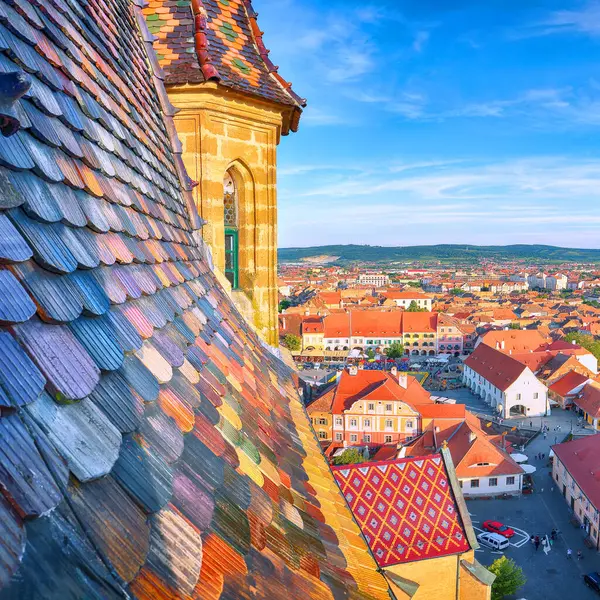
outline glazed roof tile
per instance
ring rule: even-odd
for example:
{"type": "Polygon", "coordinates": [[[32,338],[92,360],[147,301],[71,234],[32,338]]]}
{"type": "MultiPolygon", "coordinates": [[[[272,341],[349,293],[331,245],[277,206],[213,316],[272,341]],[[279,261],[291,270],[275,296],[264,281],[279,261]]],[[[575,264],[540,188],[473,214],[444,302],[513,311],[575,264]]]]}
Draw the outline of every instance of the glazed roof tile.
{"type": "Polygon", "coordinates": [[[380,567],[466,552],[470,547],[442,456],[436,454],[426,457],[405,458],[389,461],[334,467],[334,475],[368,542],[380,567]]]}
{"type": "Polygon", "coordinates": [[[149,31],[157,37],[155,48],[168,85],[191,84],[213,80],[236,91],[256,96],[282,104],[296,106],[296,113],[291,126],[292,131],[296,130],[300,111],[306,102],[294,93],[290,85],[278,73],[278,69],[269,58],[269,52],[264,45],[251,0],[151,0],[144,10],[149,31]]]}
{"type": "MultiPolygon", "coordinates": [[[[289,369],[264,348],[210,272],[198,231],[201,224],[180,166],[180,144],[172,138],[171,112],[159,76],[139,5],[121,0],[20,0],[0,2],[0,100],[7,81],[19,81],[17,106],[0,104],[2,134],[17,132],[0,140],[0,419],[0,599],[25,598],[160,598],[344,597],[369,600],[389,598],[387,586],[334,482],[299,398],[289,369]],[[25,69],[32,85],[27,89],[26,78],[5,75],[25,69]]],[[[260,80],[280,101],[296,102],[259,63],[260,80]]],[[[239,28],[251,26],[250,7],[236,1],[228,4],[246,19],[239,28]]]]}

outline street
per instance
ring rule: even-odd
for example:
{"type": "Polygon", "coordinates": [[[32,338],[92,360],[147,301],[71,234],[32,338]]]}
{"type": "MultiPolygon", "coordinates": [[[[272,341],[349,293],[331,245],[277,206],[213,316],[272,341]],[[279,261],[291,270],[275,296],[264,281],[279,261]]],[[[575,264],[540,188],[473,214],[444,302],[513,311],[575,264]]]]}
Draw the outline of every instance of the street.
{"type": "MultiPolygon", "coordinates": [[[[555,442],[555,438],[560,442],[570,430],[572,424],[577,430],[577,416],[556,408],[552,417],[544,417],[542,422],[550,428],[546,438],[539,434],[527,447],[525,451],[530,463],[538,468],[534,476],[534,494],[509,499],[471,500],[467,502],[476,533],[480,533],[482,522],[488,519],[498,520],[514,529],[516,533],[506,554],[522,568],[527,578],[527,582],[515,597],[530,600],[545,600],[557,598],[570,598],[578,600],[598,598],[596,594],[583,584],[582,577],[587,572],[600,571],[600,555],[584,546],[584,533],[570,523],[571,511],[551,477],[548,462],[550,448],[555,442]],[[537,551],[532,543],[524,540],[536,535],[540,536],[549,535],[553,527],[559,531],[558,539],[550,546],[541,545],[537,551]],[[578,561],[576,556],[578,549],[582,551],[584,558],[578,561]],[[567,559],[567,548],[573,551],[573,559],[567,559]],[[545,455],[544,459],[535,459],[541,452],[545,455]],[[560,425],[560,432],[553,429],[560,425]]],[[[478,560],[487,566],[501,555],[483,547],[475,553],[478,560]]],[[[541,422],[539,418],[533,420],[535,427],[539,428],[541,422]]],[[[524,425],[529,428],[529,420],[525,419],[524,425]]]]}

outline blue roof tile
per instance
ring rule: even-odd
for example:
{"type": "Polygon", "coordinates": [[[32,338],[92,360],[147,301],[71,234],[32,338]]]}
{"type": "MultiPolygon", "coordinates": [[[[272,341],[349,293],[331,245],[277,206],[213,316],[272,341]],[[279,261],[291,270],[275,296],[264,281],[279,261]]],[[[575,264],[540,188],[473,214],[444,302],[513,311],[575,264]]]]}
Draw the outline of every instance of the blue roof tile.
{"type": "Polygon", "coordinates": [[[48,391],[61,401],[71,401],[83,398],[90,394],[98,384],[99,376],[99,370],[85,350],[66,326],[45,324],[33,317],[27,322],[13,326],[18,340],[24,347],[29,355],[46,378],[48,391]]]}
{"type": "Polygon", "coordinates": [[[0,406],[16,407],[34,402],[44,390],[45,378],[24,351],[8,332],[0,331],[0,363],[3,367],[0,371],[0,389],[4,392],[0,402],[0,406]]]}
{"type": "Polygon", "coordinates": [[[0,324],[16,323],[25,321],[32,317],[36,311],[36,307],[27,293],[11,272],[7,270],[0,270],[0,324]]]}

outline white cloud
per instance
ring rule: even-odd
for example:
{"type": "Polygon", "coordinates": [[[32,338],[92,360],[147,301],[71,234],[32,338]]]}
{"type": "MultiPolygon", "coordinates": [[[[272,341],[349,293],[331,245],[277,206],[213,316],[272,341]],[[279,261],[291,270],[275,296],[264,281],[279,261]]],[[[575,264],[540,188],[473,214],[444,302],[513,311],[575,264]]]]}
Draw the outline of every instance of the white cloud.
{"type": "Polygon", "coordinates": [[[324,126],[345,124],[349,125],[353,123],[345,116],[337,112],[332,112],[309,105],[304,111],[302,117],[302,124],[312,126],[324,126]]]}
{"type": "Polygon", "coordinates": [[[561,10],[552,12],[545,18],[525,29],[524,33],[531,36],[570,33],[577,33],[593,37],[600,36],[600,4],[597,0],[593,0],[578,10],[561,10]]]}
{"type": "Polygon", "coordinates": [[[551,157],[534,157],[523,159],[493,162],[467,160],[429,161],[402,164],[394,163],[383,166],[377,171],[366,171],[362,173],[334,172],[329,181],[293,192],[295,198],[301,205],[322,206],[325,198],[329,207],[349,206],[345,210],[371,212],[375,206],[404,212],[411,207],[420,212],[428,213],[430,218],[448,217],[457,218],[491,215],[516,222],[525,220],[574,222],[600,219],[600,159],[579,160],[551,157]],[[451,216],[441,212],[444,206],[453,210],[451,216]]]}
{"type": "Polygon", "coordinates": [[[425,30],[421,30],[416,33],[415,38],[412,45],[413,50],[418,53],[422,52],[430,37],[430,32],[425,30]]]}

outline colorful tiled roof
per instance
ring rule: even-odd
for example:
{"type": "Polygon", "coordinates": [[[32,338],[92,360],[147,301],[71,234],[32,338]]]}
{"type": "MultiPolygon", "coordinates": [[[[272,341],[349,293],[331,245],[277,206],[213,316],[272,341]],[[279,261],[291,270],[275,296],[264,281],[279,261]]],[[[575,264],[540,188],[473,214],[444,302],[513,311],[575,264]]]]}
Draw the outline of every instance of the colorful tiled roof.
{"type": "Polygon", "coordinates": [[[0,133],[0,160],[0,599],[106,599],[132,597],[147,599],[345,598],[388,599],[387,587],[332,477],[297,394],[289,369],[267,351],[236,311],[210,271],[197,230],[200,223],[188,193],[168,102],[139,5],[121,0],[20,0],[0,3],[0,133]],[[23,70],[28,78],[5,75],[23,70]]]}
{"type": "Polygon", "coordinates": [[[408,458],[338,467],[333,468],[335,477],[380,567],[465,552],[470,548],[442,456],[437,454],[425,457],[408,458]]]}
{"type": "Polygon", "coordinates": [[[221,85],[275,102],[296,107],[295,121],[291,127],[295,132],[301,109],[307,103],[294,93],[290,85],[278,73],[278,68],[269,59],[269,51],[265,48],[257,21],[257,15],[250,0],[151,0],[144,11],[151,33],[157,37],[155,48],[168,85],[195,84],[211,80],[218,81],[221,85]]]}

